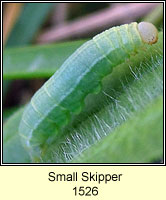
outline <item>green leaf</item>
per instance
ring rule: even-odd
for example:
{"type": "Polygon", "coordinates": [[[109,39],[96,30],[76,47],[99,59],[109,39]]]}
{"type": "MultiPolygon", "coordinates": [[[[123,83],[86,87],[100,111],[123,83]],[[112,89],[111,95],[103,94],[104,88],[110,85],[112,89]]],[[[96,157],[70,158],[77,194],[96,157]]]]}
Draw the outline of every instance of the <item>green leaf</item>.
{"type": "Polygon", "coordinates": [[[33,39],[34,35],[39,29],[43,23],[43,22],[48,15],[50,11],[53,7],[53,3],[25,3],[24,8],[16,24],[13,29],[9,38],[7,42],[7,46],[21,46],[27,44],[33,39]]]}
{"type": "Polygon", "coordinates": [[[9,116],[11,116],[20,108],[16,107],[14,107],[10,108],[4,109],[3,114],[3,123],[11,117],[9,116]]]}
{"type": "Polygon", "coordinates": [[[144,108],[144,110],[139,113],[136,113],[132,118],[128,120],[109,135],[105,137],[82,154],[75,160],[72,162],[91,163],[149,163],[153,161],[159,160],[163,155],[163,111],[162,107],[163,103],[163,96],[156,99],[149,105],[144,108]]]}
{"type": "MultiPolygon", "coordinates": [[[[25,45],[31,42],[34,37],[34,36],[40,28],[44,21],[47,16],[52,8],[52,3],[25,3],[24,8],[20,16],[11,33],[8,40],[6,45],[7,47],[12,46],[20,46],[25,45]]],[[[5,98],[8,90],[11,84],[11,81],[3,80],[3,98],[5,98]]],[[[11,62],[9,69],[9,72],[13,71],[16,69],[11,62]]],[[[3,69],[4,71],[8,70],[8,66],[4,65],[4,62],[3,65],[3,69]]],[[[10,63],[10,60],[8,60],[7,64],[10,63]]],[[[22,68],[24,65],[23,63],[22,68]]],[[[9,58],[9,59],[13,60],[10,58],[9,58]]],[[[5,77],[6,76],[2,77],[5,78],[5,77]]],[[[5,50],[4,53],[5,55],[5,50]]]]}
{"type": "Polygon", "coordinates": [[[23,109],[19,109],[16,113],[11,116],[4,125],[3,132],[3,163],[26,163],[30,162],[30,159],[28,154],[23,147],[20,140],[18,133],[18,129],[20,121],[23,111],[23,109]]]}
{"type": "Polygon", "coordinates": [[[12,79],[25,78],[23,79],[32,78],[37,78],[42,77],[47,78],[51,76],[73,52],[85,42],[85,40],[81,40],[79,41],[67,42],[63,43],[59,43],[51,45],[42,45],[32,46],[21,48],[9,48],[4,51],[4,64],[3,66],[4,70],[3,75],[4,79],[12,79]]]}

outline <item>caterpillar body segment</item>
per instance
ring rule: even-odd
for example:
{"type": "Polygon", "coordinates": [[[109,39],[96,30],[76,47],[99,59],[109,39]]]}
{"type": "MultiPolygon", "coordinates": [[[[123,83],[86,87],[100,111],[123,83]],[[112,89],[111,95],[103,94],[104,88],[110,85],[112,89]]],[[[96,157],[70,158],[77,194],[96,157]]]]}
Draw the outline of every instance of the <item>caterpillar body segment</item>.
{"type": "Polygon", "coordinates": [[[152,24],[144,22],[142,25],[134,23],[124,25],[112,28],[103,32],[84,44],[78,49],[66,60],[58,71],[40,88],[32,98],[30,103],[25,110],[20,124],[19,131],[21,137],[24,145],[30,153],[32,160],[34,157],[40,160],[40,158],[42,151],[42,147],[48,145],[54,141],[60,129],[67,124],[68,124],[72,116],[81,112],[84,102],[85,97],[90,93],[98,93],[101,89],[101,82],[102,78],[111,73],[114,67],[124,62],[133,52],[137,52],[137,49],[145,43],[151,44],[157,42],[157,34],[156,29],[152,24]]]}

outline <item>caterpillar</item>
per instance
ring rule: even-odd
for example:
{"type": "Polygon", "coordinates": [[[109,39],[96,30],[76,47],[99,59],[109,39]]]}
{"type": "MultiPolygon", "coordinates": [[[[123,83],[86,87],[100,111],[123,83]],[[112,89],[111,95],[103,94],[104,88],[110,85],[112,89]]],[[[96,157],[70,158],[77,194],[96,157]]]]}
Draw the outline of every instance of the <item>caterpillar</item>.
{"type": "Polygon", "coordinates": [[[44,147],[55,141],[59,130],[63,127],[68,124],[72,116],[80,113],[84,105],[84,98],[90,93],[98,93],[101,89],[101,82],[104,77],[112,72],[114,67],[122,63],[131,56],[132,53],[137,53],[138,48],[146,44],[153,44],[157,42],[158,38],[158,32],[156,28],[153,24],[146,22],[138,23],[135,22],[111,28],[95,36],[89,41],[85,43],[72,54],[55,73],[34,95],[25,110],[22,117],[19,128],[19,134],[23,144],[29,153],[32,159],[36,162],[38,162],[43,152],[44,147]]]}

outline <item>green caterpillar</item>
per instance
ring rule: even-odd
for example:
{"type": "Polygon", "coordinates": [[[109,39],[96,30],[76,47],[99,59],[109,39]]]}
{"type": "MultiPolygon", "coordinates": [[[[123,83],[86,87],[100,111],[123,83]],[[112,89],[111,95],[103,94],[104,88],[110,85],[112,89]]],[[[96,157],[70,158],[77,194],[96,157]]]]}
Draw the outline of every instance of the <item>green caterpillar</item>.
{"type": "Polygon", "coordinates": [[[143,46],[145,43],[150,44],[156,43],[158,39],[158,32],[154,25],[145,21],[138,24],[135,22],[130,24],[114,27],[99,34],[89,41],[84,44],[78,49],[67,59],[56,73],[40,88],[32,98],[31,101],[24,111],[20,124],[19,131],[23,144],[30,154],[33,160],[39,161],[42,151],[43,145],[47,146],[55,140],[58,132],[62,127],[68,124],[72,116],[72,115],[80,113],[84,104],[85,97],[90,93],[98,93],[101,89],[101,82],[104,77],[112,72],[114,67],[124,62],[128,58],[130,57],[133,52],[136,53],[139,47],[143,46]]]}

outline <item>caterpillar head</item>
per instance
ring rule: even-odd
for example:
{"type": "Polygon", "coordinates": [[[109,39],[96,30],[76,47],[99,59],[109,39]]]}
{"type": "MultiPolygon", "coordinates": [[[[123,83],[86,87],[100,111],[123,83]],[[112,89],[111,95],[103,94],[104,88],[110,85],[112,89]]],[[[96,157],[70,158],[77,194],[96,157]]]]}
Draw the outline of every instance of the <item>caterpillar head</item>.
{"type": "Polygon", "coordinates": [[[144,43],[153,44],[157,42],[158,38],[158,31],[155,26],[151,23],[147,22],[142,22],[138,24],[138,30],[142,39],[144,43]]]}

